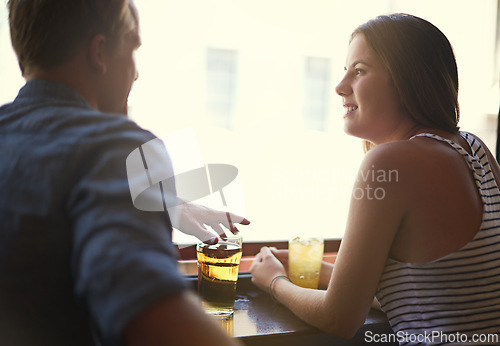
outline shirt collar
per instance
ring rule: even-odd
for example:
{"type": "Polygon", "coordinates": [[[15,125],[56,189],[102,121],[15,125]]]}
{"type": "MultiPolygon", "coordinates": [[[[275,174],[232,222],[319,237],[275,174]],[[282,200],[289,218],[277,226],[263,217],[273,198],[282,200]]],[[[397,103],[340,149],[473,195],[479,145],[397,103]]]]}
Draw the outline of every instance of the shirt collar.
{"type": "Polygon", "coordinates": [[[85,100],[83,96],[72,87],[68,85],[51,81],[39,79],[34,79],[27,82],[20,90],[16,99],[42,99],[48,102],[58,102],[63,101],[82,108],[92,109],[89,103],[85,100]]]}

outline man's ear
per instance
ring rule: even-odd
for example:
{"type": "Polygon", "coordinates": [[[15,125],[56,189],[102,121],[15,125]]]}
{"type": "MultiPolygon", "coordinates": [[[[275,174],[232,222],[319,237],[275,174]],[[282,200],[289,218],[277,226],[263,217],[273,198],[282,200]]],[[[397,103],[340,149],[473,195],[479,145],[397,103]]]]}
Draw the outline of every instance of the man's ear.
{"type": "Polygon", "coordinates": [[[96,34],[92,39],[90,43],[90,50],[89,52],[90,56],[89,58],[91,67],[95,69],[99,74],[103,74],[107,71],[106,56],[106,40],[105,36],[101,34],[96,34]]]}

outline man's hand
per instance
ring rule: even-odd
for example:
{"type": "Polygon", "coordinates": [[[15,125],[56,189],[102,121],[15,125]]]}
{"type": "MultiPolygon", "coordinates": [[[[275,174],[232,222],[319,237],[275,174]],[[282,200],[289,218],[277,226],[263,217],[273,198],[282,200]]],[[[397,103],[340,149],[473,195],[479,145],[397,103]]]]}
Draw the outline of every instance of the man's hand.
{"type": "Polygon", "coordinates": [[[123,334],[124,345],[131,346],[185,345],[227,346],[242,346],[238,339],[229,337],[212,318],[208,317],[202,309],[201,304],[197,297],[193,293],[185,292],[169,296],[167,296],[152,305],[132,320],[126,327],[123,334]]]}
{"type": "Polygon", "coordinates": [[[239,230],[234,226],[235,222],[246,226],[251,222],[240,216],[233,213],[217,210],[193,203],[186,202],[169,209],[169,214],[176,214],[171,216],[172,223],[173,227],[186,234],[192,235],[196,237],[200,240],[208,244],[217,244],[220,235],[223,239],[226,235],[223,226],[234,234],[238,234],[239,230]],[[210,226],[216,233],[208,229],[206,226],[210,226]]]}

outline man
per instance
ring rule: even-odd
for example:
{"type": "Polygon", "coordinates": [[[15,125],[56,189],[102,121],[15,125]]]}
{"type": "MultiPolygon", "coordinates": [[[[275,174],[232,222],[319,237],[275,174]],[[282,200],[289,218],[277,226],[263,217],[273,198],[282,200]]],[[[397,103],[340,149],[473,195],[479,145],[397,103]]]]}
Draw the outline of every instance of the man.
{"type": "MultiPolygon", "coordinates": [[[[133,56],[140,43],[137,13],[132,3],[126,0],[38,0],[10,0],[8,4],[12,43],[18,57],[20,68],[27,82],[14,102],[0,108],[0,271],[0,345],[7,345],[168,345],[229,345],[234,343],[203,312],[177,271],[175,253],[171,241],[171,223],[167,213],[142,211],[134,207],[130,195],[125,162],[129,154],[155,137],[126,118],[127,99],[131,86],[138,75],[133,56]]],[[[194,211],[184,224],[194,225],[194,233],[208,240],[201,220],[196,216],[207,211],[189,204],[194,211]]],[[[214,224],[223,223],[226,214],[208,210],[208,217],[214,224]]]]}

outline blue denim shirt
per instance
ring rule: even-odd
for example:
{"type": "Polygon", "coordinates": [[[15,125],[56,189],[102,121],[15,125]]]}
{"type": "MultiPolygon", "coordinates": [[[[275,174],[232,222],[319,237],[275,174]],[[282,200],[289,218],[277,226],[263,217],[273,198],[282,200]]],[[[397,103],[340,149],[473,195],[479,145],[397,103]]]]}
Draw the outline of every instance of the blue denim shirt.
{"type": "Polygon", "coordinates": [[[120,335],[127,323],[157,300],[184,290],[186,285],[177,269],[175,252],[171,242],[171,225],[167,214],[163,212],[145,212],[134,208],[130,195],[125,164],[127,156],[135,149],[155,137],[122,115],[100,113],[92,109],[79,93],[67,86],[42,80],[32,80],[20,90],[15,102],[0,107],[0,345],[94,345],[92,330],[96,330],[106,345],[121,345],[120,335]]]}

